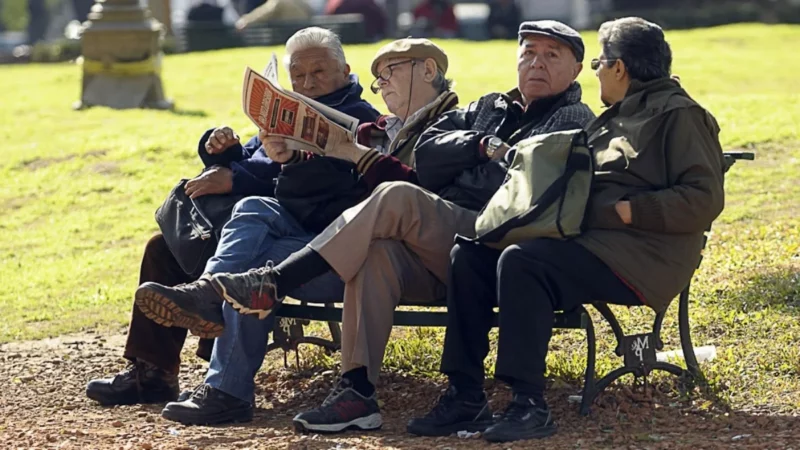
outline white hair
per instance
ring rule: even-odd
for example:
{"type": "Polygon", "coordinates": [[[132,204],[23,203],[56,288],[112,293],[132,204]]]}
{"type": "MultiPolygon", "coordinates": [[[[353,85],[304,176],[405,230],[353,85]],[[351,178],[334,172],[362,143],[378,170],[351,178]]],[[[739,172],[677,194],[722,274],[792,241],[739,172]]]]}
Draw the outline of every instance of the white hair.
{"type": "Polygon", "coordinates": [[[437,68],[437,72],[435,77],[432,81],[432,85],[440,95],[441,94],[452,90],[454,83],[452,79],[446,78],[444,74],[441,70],[437,68]]]}
{"type": "Polygon", "coordinates": [[[291,61],[291,55],[298,51],[316,48],[324,48],[329,50],[332,56],[339,64],[340,68],[344,68],[346,64],[345,54],[339,36],[331,30],[318,27],[308,27],[297,32],[286,41],[284,63],[288,71],[291,61]]]}

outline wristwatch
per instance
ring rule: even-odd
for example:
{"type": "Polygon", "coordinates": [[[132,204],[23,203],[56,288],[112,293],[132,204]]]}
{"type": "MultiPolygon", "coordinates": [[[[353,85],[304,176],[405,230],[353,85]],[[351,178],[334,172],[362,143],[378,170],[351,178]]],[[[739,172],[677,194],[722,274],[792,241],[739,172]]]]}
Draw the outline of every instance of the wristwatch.
{"type": "Polygon", "coordinates": [[[496,136],[492,136],[487,139],[485,147],[486,154],[490,160],[492,159],[494,154],[504,143],[502,139],[496,136]]]}

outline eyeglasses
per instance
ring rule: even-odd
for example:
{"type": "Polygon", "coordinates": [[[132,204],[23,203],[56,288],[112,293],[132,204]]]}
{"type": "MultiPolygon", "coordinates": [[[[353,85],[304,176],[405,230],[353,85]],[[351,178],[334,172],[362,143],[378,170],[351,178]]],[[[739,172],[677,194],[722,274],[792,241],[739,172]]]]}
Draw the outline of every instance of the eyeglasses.
{"type": "Polygon", "coordinates": [[[596,58],[591,60],[590,66],[592,70],[598,70],[602,62],[607,64],[611,63],[615,63],[618,59],[619,58],[607,59],[600,59],[596,58]]]}
{"type": "Polygon", "coordinates": [[[380,80],[389,81],[393,73],[393,68],[400,65],[411,63],[413,68],[417,61],[418,60],[413,59],[404,61],[388,65],[382,69],[379,73],[377,78],[372,82],[371,87],[372,92],[375,94],[381,89],[379,84],[380,80]]]}

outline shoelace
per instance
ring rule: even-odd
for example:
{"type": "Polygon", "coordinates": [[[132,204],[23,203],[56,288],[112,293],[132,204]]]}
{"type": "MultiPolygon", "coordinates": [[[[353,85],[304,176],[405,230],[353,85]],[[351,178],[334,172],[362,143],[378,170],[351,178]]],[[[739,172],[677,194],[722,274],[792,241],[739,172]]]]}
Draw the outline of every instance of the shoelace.
{"type": "Polygon", "coordinates": [[[261,281],[259,287],[259,296],[261,296],[263,292],[263,289],[265,282],[270,282],[274,286],[272,274],[274,267],[273,261],[269,260],[265,263],[265,269],[264,273],[261,278],[261,281]]]}
{"type": "Polygon", "coordinates": [[[274,290],[276,289],[272,273],[274,269],[274,261],[268,260],[263,268],[251,269],[243,274],[247,286],[251,289],[257,285],[259,289],[257,295],[262,296],[265,285],[272,285],[274,290]]]}
{"type": "Polygon", "coordinates": [[[114,378],[127,379],[136,379],[138,384],[139,374],[140,368],[138,363],[134,362],[129,362],[125,369],[117,374],[114,378]]]}
{"type": "Polygon", "coordinates": [[[328,406],[333,403],[335,399],[347,389],[351,386],[342,380],[337,383],[337,384],[333,391],[329,394],[323,402],[322,405],[324,407],[328,406]]]}
{"type": "Polygon", "coordinates": [[[433,409],[429,412],[428,417],[437,418],[445,414],[449,407],[455,400],[455,392],[452,391],[452,388],[447,388],[439,397],[436,404],[433,409]]]}
{"type": "Polygon", "coordinates": [[[198,280],[191,283],[179,284],[181,285],[175,286],[175,287],[183,289],[184,292],[190,295],[192,295],[195,291],[199,291],[202,280],[198,280]]]}
{"type": "Polygon", "coordinates": [[[508,405],[504,411],[500,420],[505,421],[520,421],[524,415],[528,413],[529,409],[532,405],[526,401],[521,401],[514,398],[508,405]]]}
{"type": "Polygon", "coordinates": [[[124,380],[133,379],[135,382],[137,387],[137,391],[142,391],[141,381],[141,377],[142,373],[146,368],[145,363],[136,361],[130,361],[127,366],[126,369],[119,373],[114,377],[113,383],[115,383],[119,380],[124,380]]]}
{"type": "Polygon", "coordinates": [[[192,393],[191,398],[205,399],[209,395],[211,391],[211,386],[207,384],[203,383],[195,388],[192,393]]]}

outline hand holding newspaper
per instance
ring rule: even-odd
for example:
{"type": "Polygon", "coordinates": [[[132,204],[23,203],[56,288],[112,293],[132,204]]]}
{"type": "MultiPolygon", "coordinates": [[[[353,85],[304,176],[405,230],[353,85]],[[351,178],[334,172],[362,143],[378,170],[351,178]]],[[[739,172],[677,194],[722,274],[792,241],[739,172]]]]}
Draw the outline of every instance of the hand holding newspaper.
{"type": "Polygon", "coordinates": [[[263,76],[249,67],[245,71],[243,91],[243,107],[245,114],[261,129],[272,135],[285,137],[289,149],[310,151],[317,154],[324,155],[340,144],[354,141],[358,120],[324,105],[300,94],[285,90],[278,84],[277,69],[277,57],[273,54],[263,76]]]}

